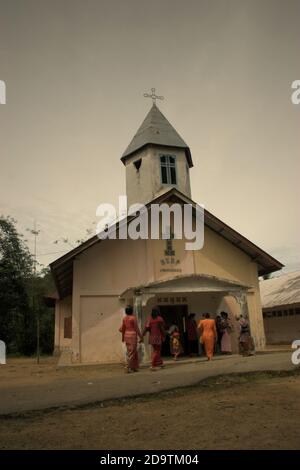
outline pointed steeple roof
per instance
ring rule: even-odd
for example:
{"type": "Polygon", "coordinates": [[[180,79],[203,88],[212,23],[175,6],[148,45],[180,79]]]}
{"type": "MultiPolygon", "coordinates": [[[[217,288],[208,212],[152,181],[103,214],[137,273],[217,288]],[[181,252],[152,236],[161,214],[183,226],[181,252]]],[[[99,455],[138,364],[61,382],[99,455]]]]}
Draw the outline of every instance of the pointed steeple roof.
{"type": "Polygon", "coordinates": [[[189,167],[193,166],[190,149],[184,141],[155,104],[153,104],[152,107],[141,125],[127,148],[121,158],[122,162],[125,164],[126,159],[132,154],[143,147],[149,144],[161,146],[184,148],[189,167]]]}

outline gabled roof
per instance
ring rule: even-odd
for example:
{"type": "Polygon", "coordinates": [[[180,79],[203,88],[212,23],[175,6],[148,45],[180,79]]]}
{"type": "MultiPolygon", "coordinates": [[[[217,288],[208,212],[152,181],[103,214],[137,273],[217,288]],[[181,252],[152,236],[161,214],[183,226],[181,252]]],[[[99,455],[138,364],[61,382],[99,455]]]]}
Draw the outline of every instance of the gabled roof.
{"type": "Polygon", "coordinates": [[[284,274],[278,277],[265,280],[260,282],[260,287],[262,307],[265,308],[270,308],[278,306],[300,303],[300,271],[284,274]]]}
{"type": "Polygon", "coordinates": [[[190,149],[181,137],[173,127],[155,104],[153,105],[127,148],[121,157],[121,161],[125,164],[126,159],[136,151],[150,144],[168,147],[180,148],[184,149],[189,167],[193,166],[190,149]]]}
{"type": "MultiPolygon", "coordinates": [[[[211,213],[205,209],[204,216],[205,225],[244,252],[258,265],[258,275],[262,275],[274,272],[282,268],[283,264],[261,249],[246,238],[220,220],[211,213]]],[[[72,293],[73,274],[73,260],[82,253],[96,244],[96,243],[105,242],[96,235],[91,238],[50,264],[51,269],[56,285],[60,297],[64,297],[72,293]]],[[[180,192],[176,188],[171,188],[147,204],[146,207],[149,208],[152,203],[157,204],[164,202],[164,201],[179,202],[190,204],[195,207],[196,203],[180,192]]],[[[128,223],[136,216],[128,216],[127,223],[128,223]]],[[[115,223],[116,229],[123,221],[115,223]]]]}

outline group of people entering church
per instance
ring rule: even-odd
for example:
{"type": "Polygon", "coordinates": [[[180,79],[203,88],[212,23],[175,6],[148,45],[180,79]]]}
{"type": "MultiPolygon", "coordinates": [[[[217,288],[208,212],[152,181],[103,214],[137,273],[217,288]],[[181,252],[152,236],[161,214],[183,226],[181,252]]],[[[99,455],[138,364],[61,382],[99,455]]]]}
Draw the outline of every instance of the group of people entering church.
{"type": "MultiPolygon", "coordinates": [[[[167,329],[163,317],[161,316],[158,308],[154,308],[146,322],[142,331],[140,331],[137,320],[130,305],[125,308],[125,315],[119,330],[122,334],[122,341],[126,346],[126,353],[127,363],[125,368],[126,372],[137,372],[139,368],[139,363],[138,344],[143,342],[144,335],[149,334],[149,343],[152,349],[151,358],[151,370],[156,370],[165,366],[161,354],[163,342],[169,337],[170,345],[170,351],[175,361],[184,351],[183,343],[185,339],[182,334],[176,321],[167,329]]],[[[209,313],[202,314],[202,318],[197,324],[194,313],[189,314],[186,320],[186,330],[187,348],[190,356],[195,356],[205,354],[208,360],[212,360],[214,353],[231,354],[232,350],[231,341],[231,335],[233,328],[228,316],[227,312],[222,312],[216,316],[216,320],[210,317],[209,313]]],[[[241,316],[236,318],[239,323],[239,340],[240,352],[244,355],[248,355],[251,353],[250,348],[251,339],[249,325],[247,319],[241,316]]]]}

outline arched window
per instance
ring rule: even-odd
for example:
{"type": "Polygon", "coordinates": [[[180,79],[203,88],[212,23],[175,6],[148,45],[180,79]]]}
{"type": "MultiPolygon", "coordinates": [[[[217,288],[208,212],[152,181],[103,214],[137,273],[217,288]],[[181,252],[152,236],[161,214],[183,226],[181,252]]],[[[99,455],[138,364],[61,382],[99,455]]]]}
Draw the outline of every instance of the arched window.
{"type": "Polygon", "coordinates": [[[161,180],[163,184],[175,185],[177,184],[176,165],[176,160],[174,156],[168,155],[161,155],[160,158],[161,176],[161,180]]]}

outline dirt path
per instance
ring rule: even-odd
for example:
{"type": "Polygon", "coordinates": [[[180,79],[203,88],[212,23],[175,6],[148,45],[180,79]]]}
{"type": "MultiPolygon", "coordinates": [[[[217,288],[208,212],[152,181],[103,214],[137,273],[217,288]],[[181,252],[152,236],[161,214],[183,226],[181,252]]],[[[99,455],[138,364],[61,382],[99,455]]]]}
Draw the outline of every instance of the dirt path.
{"type": "Polygon", "coordinates": [[[202,358],[190,361],[167,364],[165,369],[154,373],[143,367],[138,374],[124,374],[124,370],[120,364],[104,365],[82,366],[58,369],[52,359],[44,360],[40,365],[22,360],[18,361],[13,361],[0,368],[0,416],[35,410],[43,410],[51,408],[71,407],[103,402],[107,400],[134,397],[152,393],[156,395],[160,392],[195,385],[208,378],[235,373],[243,373],[263,371],[271,371],[294,370],[290,353],[276,353],[248,357],[234,356],[219,356],[209,363],[202,358]]]}
{"type": "Polygon", "coordinates": [[[23,417],[2,419],[0,423],[0,449],[7,449],[181,449],[300,449],[300,431],[299,427],[300,407],[300,373],[296,371],[286,375],[259,373],[210,379],[195,387],[161,393],[155,397],[127,399],[98,406],[65,411],[43,412],[36,412],[28,417],[23,417]]]}

